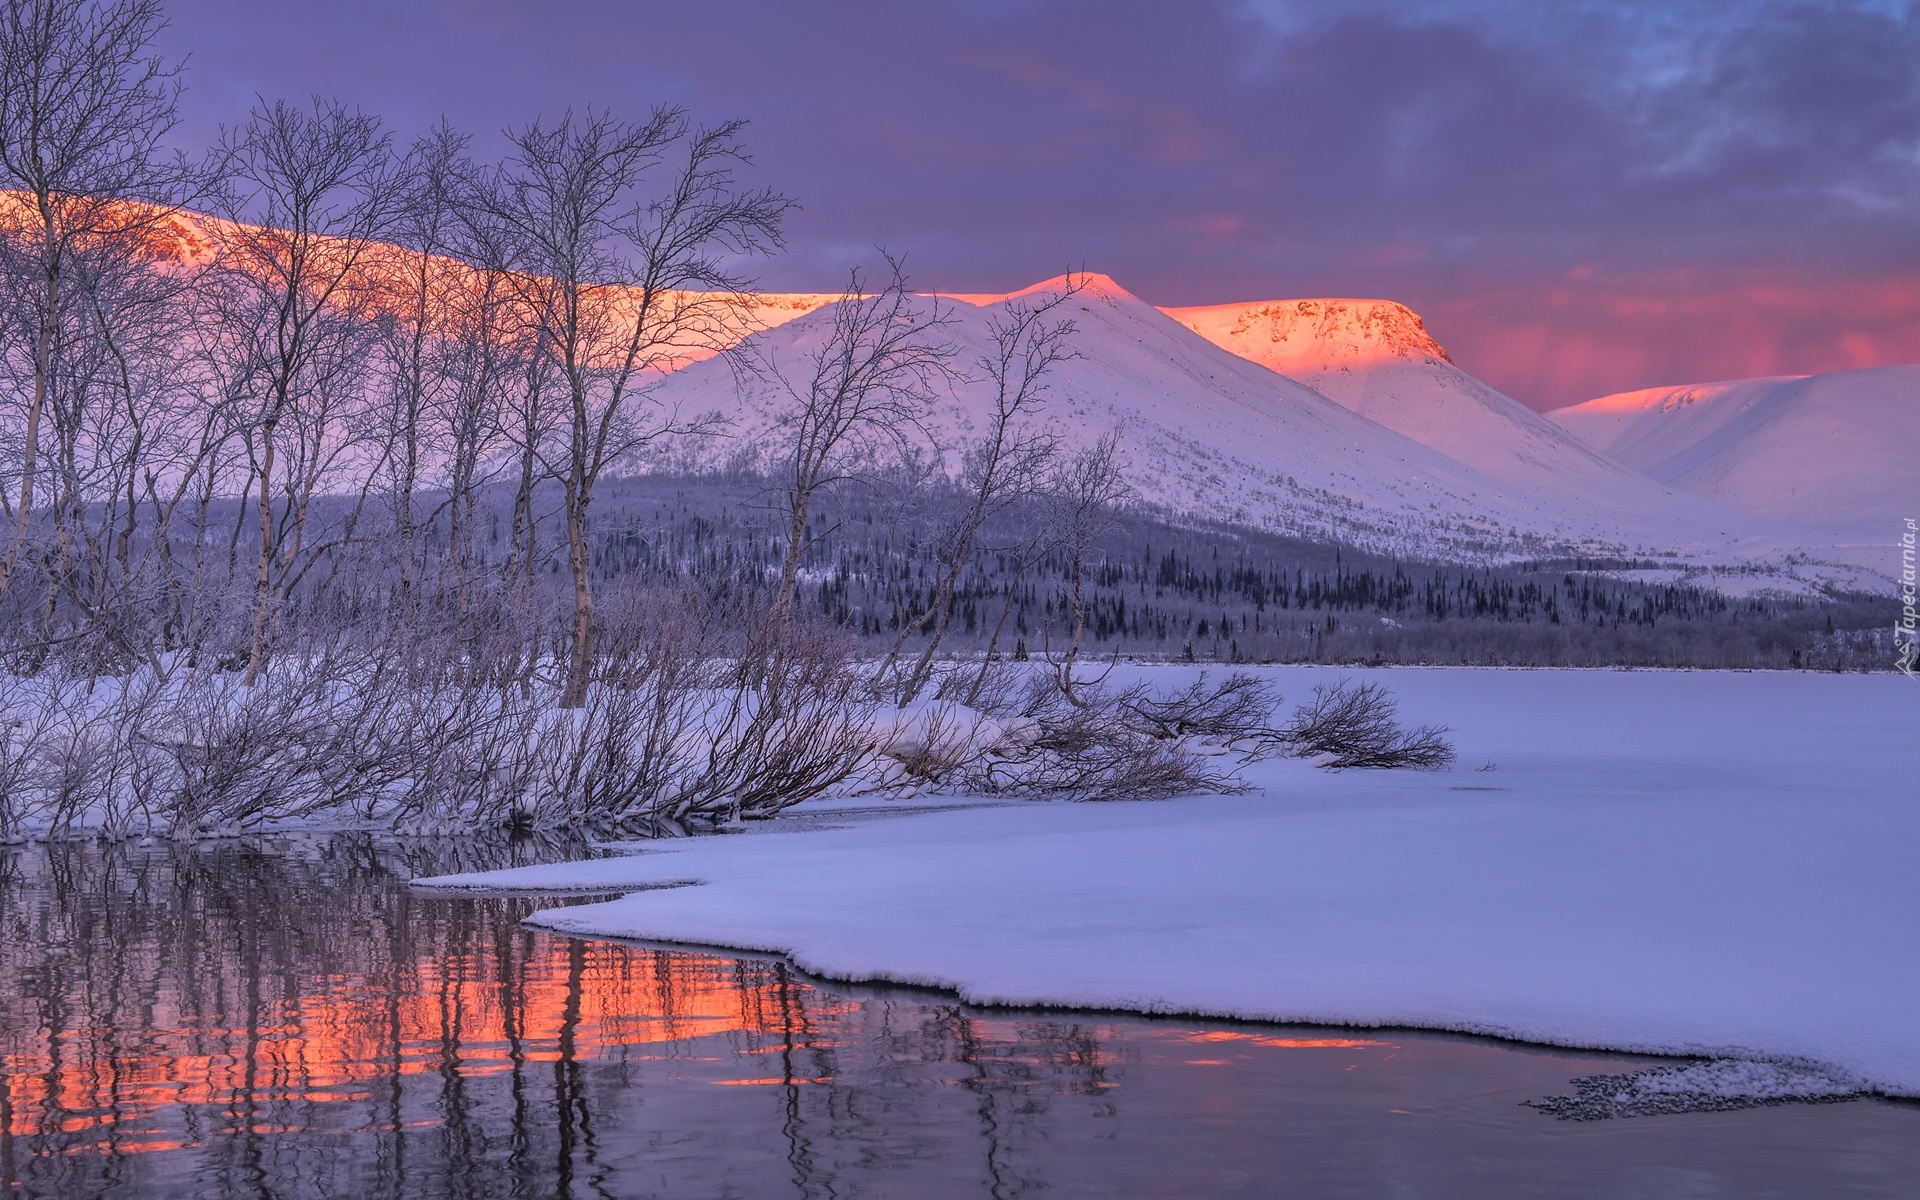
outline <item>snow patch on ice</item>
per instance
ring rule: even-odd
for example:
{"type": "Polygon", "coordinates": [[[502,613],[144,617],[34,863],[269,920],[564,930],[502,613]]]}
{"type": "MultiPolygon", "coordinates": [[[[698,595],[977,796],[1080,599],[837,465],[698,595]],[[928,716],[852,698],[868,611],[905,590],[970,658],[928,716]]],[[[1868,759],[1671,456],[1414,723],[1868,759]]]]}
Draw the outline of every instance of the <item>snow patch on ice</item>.
{"type": "Polygon", "coordinates": [[[1562,1120],[1579,1121],[1711,1111],[1724,1111],[1789,1103],[1825,1103],[1855,1098],[1864,1090],[1858,1081],[1811,1063],[1721,1059],[1622,1074],[1600,1074],[1574,1078],[1575,1095],[1550,1097],[1525,1103],[1562,1120]]]}

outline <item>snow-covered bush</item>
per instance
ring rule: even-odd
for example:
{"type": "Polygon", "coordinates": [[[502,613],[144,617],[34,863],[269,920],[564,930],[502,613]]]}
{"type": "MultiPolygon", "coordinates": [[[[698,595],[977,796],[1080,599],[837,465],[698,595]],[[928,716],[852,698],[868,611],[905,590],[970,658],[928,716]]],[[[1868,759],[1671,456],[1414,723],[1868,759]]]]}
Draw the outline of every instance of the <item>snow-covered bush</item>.
{"type": "Polygon", "coordinates": [[[1163,736],[1160,726],[1139,717],[1139,710],[1153,701],[1142,689],[1115,690],[1102,683],[1081,684],[1070,692],[1060,686],[1052,672],[1036,672],[1004,736],[975,761],[963,776],[968,785],[986,793],[1030,795],[1063,799],[1156,799],[1185,794],[1239,790],[1231,771],[1219,767],[1220,758],[1196,753],[1193,736],[1163,736]]]}
{"type": "Polygon", "coordinates": [[[1400,727],[1390,694],[1376,684],[1321,687],[1282,724],[1271,687],[1251,674],[1198,679],[1171,693],[1089,677],[1063,688],[1057,671],[1041,664],[954,664],[936,676],[928,696],[901,707],[883,707],[872,667],[828,628],[799,622],[742,632],[737,613],[694,594],[661,594],[607,617],[601,657],[580,705],[564,706],[564,666],[514,679],[480,668],[438,635],[396,624],[378,638],[334,637],[279,654],[250,687],[243,674],[164,661],[119,677],[0,678],[0,837],[221,833],[294,818],[372,820],[435,833],[490,827],[649,834],[692,819],[758,819],[837,788],[898,794],[928,790],[1070,800],[1143,799],[1239,790],[1238,767],[1273,754],[1319,756],[1326,767],[1440,767],[1453,759],[1442,729],[1400,727]]]}
{"type": "MultiPolygon", "coordinates": [[[[957,697],[971,688],[941,685],[934,694],[885,711],[876,747],[880,768],[876,785],[881,789],[960,787],[968,771],[997,746],[1016,740],[1028,723],[1015,716],[1011,725],[1003,717],[1012,710],[998,690],[976,708],[957,697]]],[[[955,671],[936,678],[944,685],[958,677],[955,671]]]]}
{"type": "Polygon", "coordinates": [[[1145,799],[1239,790],[1238,766],[1278,754],[1323,758],[1323,767],[1443,767],[1454,757],[1442,727],[1402,728],[1391,695],[1376,684],[1322,687],[1283,724],[1275,724],[1280,699],[1265,681],[1240,671],[1215,684],[1204,674],[1181,690],[1162,694],[1144,682],[1118,689],[1097,678],[1062,687],[1056,670],[1001,671],[990,688],[981,688],[977,668],[952,671],[932,701],[903,707],[882,743],[883,784],[898,788],[930,787],[1060,799],[1145,799]],[[950,698],[964,694],[981,697],[978,709],[950,698]]]}
{"type": "Polygon", "coordinates": [[[1300,756],[1328,756],[1323,765],[1334,769],[1347,767],[1440,769],[1452,764],[1456,753],[1446,738],[1447,728],[1439,726],[1402,727],[1397,720],[1397,703],[1383,686],[1372,683],[1356,684],[1343,680],[1333,685],[1316,685],[1312,699],[1296,709],[1286,726],[1277,732],[1279,741],[1300,756]]]}
{"type": "Polygon", "coordinates": [[[239,672],[187,671],[168,681],[129,736],[142,751],[158,756],[172,769],[152,771],[150,811],[179,836],[331,811],[369,817],[389,789],[406,781],[407,744],[418,735],[417,711],[407,702],[413,689],[402,669],[369,646],[342,638],[279,657],[250,687],[239,672]]]}
{"type": "Polygon", "coordinates": [[[454,688],[438,705],[443,713],[437,735],[424,738],[400,805],[415,821],[436,826],[464,822],[532,828],[572,826],[606,831],[646,832],[664,822],[767,817],[849,779],[868,765],[876,749],[871,688],[843,641],[808,623],[780,623],[743,638],[743,612],[692,590],[661,590],[606,612],[599,659],[580,706],[564,708],[552,682],[521,688],[454,688]]]}
{"type": "Polygon", "coordinates": [[[1272,719],[1280,698],[1267,683],[1246,672],[1235,672],[1218,685],[1210,685],[1205,671],[1187,688],[1167,696],[1156,696],[1141,684],[1120,695],[1116,701],[1143,730],[1161,739],[1197,736],[1229,744],[1268,740],[1273,736],[1272,719]]]}

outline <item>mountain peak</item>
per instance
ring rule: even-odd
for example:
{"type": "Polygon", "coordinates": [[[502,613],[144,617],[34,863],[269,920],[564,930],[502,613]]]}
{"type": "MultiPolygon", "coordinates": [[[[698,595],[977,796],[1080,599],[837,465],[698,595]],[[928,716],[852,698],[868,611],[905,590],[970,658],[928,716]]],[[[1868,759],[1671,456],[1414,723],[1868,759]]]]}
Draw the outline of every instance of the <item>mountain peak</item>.
{"type": "Polygon", "coordinates": [[[1106,274],[1090,272],[1073,272],[1052,277],[1006,293],[942,293],[945,298],[957,300],[978,306],[984,306],[1047,292],[1057,292],[1063,290],[1071,279],[1077,287],[1077,295],[1138,302],[1138,298],[1106,274]]]}
{"type": "Polygon", "coordinates": [[[1404,304],[1382,299],[1350,298],[1305,298],[1164,309],[1170,316],[1219,344],[1234,343],[1236,351],[1260,360],[1307,358],[1330,366],[1387,359],[1452,361],[1446,350],[1427,331],[1421,318],[1404,304]],[[1259,343],[1261,353],[1248,352],[1259,343]]]}

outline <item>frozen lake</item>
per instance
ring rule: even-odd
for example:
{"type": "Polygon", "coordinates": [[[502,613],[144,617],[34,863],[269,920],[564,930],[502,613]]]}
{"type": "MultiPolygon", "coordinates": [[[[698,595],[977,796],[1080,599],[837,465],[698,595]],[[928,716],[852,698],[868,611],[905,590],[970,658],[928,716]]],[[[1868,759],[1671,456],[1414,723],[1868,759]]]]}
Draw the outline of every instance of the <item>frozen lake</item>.
{"type": "Polygon", "coordinates": [[[408,878],[565,854],[448,842],[404,845],[340,836],[111,851],[74,846],[0,852],[0,1168],[10,1196],[986,1197],[1044,1192],[1056,1196],[1913,1196],[1920,1173],[1920,1105],[1871,1100],[1581,1122],[1556,1121],[1522,1102],[1573,1094],[1575,1077],[1635,1072],[1658,1060],[1551,1050],[1445,1035],[970,1008],[940,994],[817,985],[777,960],[571,939],[522,926],[522,918],[553,899],[438,896],[410,891],[408,878]]]}

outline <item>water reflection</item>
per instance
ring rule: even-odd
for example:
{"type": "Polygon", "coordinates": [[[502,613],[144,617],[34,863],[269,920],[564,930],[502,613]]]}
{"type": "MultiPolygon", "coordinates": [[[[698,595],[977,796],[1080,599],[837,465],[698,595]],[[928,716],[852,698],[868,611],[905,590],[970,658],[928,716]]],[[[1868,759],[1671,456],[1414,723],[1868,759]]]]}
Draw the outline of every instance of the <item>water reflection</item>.
{"type": "Polygon", "coordinates": [[[441,898],[410,893],[405,878],[580,849],[335,837],[193,848],[55,847],[0,855],[0,1176],[12,1196],[783,1196],[1246,1195],[1503,1194],[1522,1194],[1558,1171],[1602,1194],[1668,1195],[1661,1180],[1706,1181],[1778,1183],[1767,1156],[1794,1155],[1828,1195],[1894,1195],[1920,1172],[1920,1122],[1912,1109],[1868,1104],[1640,1122],[1641,1130],[1571,1133],[1516,1104],[1618,1059],[1530,1052],[1457,1039],[974,1011],[932,996],[832,991],[801,980],[782,963],[560,939],[519,925],[536,901],[441,898]]]}

